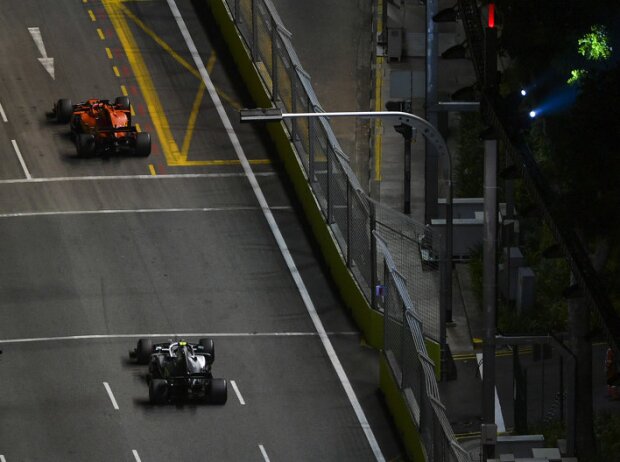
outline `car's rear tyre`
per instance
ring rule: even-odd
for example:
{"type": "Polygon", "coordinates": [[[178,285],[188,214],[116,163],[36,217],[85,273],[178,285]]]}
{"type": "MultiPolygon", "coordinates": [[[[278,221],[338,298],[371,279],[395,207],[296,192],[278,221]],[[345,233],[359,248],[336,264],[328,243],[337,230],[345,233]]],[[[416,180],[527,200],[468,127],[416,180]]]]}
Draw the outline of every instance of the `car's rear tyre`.
{"type": "Polygon", "coordinates": [[[120,109],[125,110],[130,110],[130,100],[128,96],[119,96],[115,98],[115,105],[119,107],[120,109]]]}
{"type": "Polygon", "coordinates": [[[64,124],[69,122],[73,113],[73,107],[72,103],[70,99],[59,99],[56,104],[55,109],[55,115],[57,122],[64,124]]]}
{"type": "Polygon", "coordinates": [[[78,156],[83,157],[88,157],[93,155],[95,151],[95,140],[94,136],[90,134],[78,133],[76,136],[76,147],[78,156]]]}
{"type": "Polygon", "coordinates": [[[211,365],[214,361],[215,357],[215,350],[214,343],[213,339],[209,338],[203,338],[199,340],[199,345],[202,346],[204,353],[206,353],[210,356],[207,356],[207,364],[211,365]]]}
{"type": "Polygon", "coordinates": [[[222,405],[226,403],[227,399],[227,383],[226,379],[220,378],[214,378],[211,380],[209,392],[207,396],[207,402],[211,404],[222,405]]]}
{"type": "Polygon", "coordinates": [[[134,149],[135,155],[139,157],[146,157],[150,155],[151,151],[151,139],[149,133],[142,132],[136,134],[135,144],[134,149]]]}
{"type": "Polygon", "coordinates": [[[149,386],[149,401],[153,404],[165,404],[168,399],[168,385],[166,380],[162,379],[151,379],[149,386]]]}
{"type": "Polygon", "coordinates": [[[137,341],[136,356],[137,362],[140,364],[148,364],[153,350],[152,340],[143,338],[142,338],[137,341]]]}

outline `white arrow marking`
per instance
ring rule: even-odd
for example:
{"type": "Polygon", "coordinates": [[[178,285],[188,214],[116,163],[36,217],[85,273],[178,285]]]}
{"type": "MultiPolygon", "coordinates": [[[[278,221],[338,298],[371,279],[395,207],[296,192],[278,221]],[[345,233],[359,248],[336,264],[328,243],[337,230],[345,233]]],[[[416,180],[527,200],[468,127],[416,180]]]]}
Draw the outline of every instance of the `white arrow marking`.
{"type": "Polygon", "coordinates": [[[38,60],[43,66],[53,79],[55,79],[54,68],[54,58],[48,57],[39,27],[29,27],[28,29],[38,49],[41,56],[38,60]]]}

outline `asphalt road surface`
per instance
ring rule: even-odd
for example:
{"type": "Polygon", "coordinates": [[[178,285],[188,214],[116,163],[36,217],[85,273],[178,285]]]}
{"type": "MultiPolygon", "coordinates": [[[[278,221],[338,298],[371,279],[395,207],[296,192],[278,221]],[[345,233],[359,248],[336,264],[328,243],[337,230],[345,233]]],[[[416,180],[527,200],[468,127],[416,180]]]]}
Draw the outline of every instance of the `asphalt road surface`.
{"type": "Polygon", "coordinates": [[[237,109],[249,105],[208,20],[201,23],[195,5],[187,1],[66,1],[5,0],[0,18],[0,313],[0,457],[1,461],[209,461],[370,460],[399,458],[401,450],[377,392],[376,352],[365,348],[318,261],[270,147],[256,127],[237,125],[237,109]],[[144,367],[130,363],[127,353],[140,336],[166,339],[180,337],[193,341],[211,335],[217,344],[213,375],[229,379],[228,404],[219,407],[189,403],[157,407],[149,405],[144,367]],[[56,99],[113,98],[128,94],[139,130],[151,132],[153,148],[150,158],[123,156],[78,158],[67,128],[45,117],[56,99]],[[192,42],[214,88],[211,92],[189,50],[192,42]],[[345,392],[346,377],[350,378],[354,393],[345,392]],[[364,417],[371,425],[362,429],[364,417]]]}

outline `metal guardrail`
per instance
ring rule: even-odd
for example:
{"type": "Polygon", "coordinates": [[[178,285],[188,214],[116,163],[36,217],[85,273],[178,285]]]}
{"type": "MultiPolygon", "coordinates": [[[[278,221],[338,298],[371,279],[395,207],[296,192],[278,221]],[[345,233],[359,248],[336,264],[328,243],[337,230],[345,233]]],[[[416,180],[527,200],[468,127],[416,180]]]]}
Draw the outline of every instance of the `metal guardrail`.
{"type": "MultiPolygon", "coordinates": [[[[306,174],[308,182],[323,213],[326,224],[332,230],[343,257],[368,301],[374,309],[384,312],[385,354],[420,434],[428,461],[470,462],[471,458],[458,444],[440,399],[433,362],[427,354],[425,337],[438,341],[440,332],[439,317],[439,282],[438,257],[441,253],[441,238],[427,227],[400,213],[371,200],[362,190],[326,118],[283,119],[306,174]],[[384,289],[383,295],[374,291],[380,287],[384,289]]],[[[226,0],[234,21],[252,55],[253,61],[272,97],[272,103],[287,112],[323,112],[308,75],[303,70],[291,42],[291,34],[285,29],[270,0],[226,0]]]]}
{"type": "MultiPolygon", "coordinates": [[[[592,265],[585,249],[568,219],[560,214],[560,207],[555,207],[557,200],[540,170],[529,148],[525,143],[515,146],[515,140],[510,136],[505,124],[497,112],[491,99],[483,93],[481,104],[484,118],[494,129],[495,133],[524,180],[528,191],[542,214],[555,239],[559,243],[570,266],[571,270],[584,294],[589,305],[598,316],[609,341],[616,351],[620,351],[620,317],[611,302],[604,287],[592,265]]],[[[465,29],[471,58],[474,66],[478,82],[484,82],[484,38],[480,14],[476,0],[458,0],[459,13],[465,29]]]]}
{"type": "MultiPolygon", "coordinates": [[[[409,294],[419,308],[419,314],[423,321],[425,337],[440,342],[439,302],[438,298],[439,274],[434,256],[441,254],[439,246],[441,242],[431,231],[408,217],[371,200],[364,192],[336,138],[327,118],[291,118],[284,121],[326,222],[334,234],[343,257],[371,306],[380,311],[384,309],[375,297],[375,287],[381,283],[383,275],[372,236],[373,231],[379,231],[407,277],[409,294]]],[[[310,82],[310,77],[303,69],[291,42],[291,35],[284,26],[270,0],[225,0],[265,85],[271,94],[272,103],[287,113],[317,113],[324,112],[310,82]]]]}
{"type": "Polygon", "coordinates": [[[433,362],[428,356],[422,332],[422,322],[408,293],[406,279],[400,274],[385,242],[375,233],[384,268],[385,287],[383,296],[384,310],[384,351],[398,385],[406,400],[415,423],[420,432],[428,461],[472,462],[472,457],[458,443],[440,399],[437,383],[435,378],[433,362]]]}

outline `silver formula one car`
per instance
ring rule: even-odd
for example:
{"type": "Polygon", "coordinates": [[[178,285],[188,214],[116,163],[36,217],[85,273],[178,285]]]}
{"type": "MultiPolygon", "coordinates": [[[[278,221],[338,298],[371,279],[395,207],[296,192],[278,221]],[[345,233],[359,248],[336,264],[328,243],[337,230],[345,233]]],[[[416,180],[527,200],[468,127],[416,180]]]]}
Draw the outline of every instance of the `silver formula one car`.
{"type": "Polygon", "coordinates": [[[227,381],[222,378],[212,378],[211,367],[215,357],[214,343],[212,339],[203,338],[196,344],[183,341],[175,341],[153,344],[151,339],[138,339],[137,347],[130,352],[130,357],[140,364],[148,364],[147,382],[149,386],[149,399],[152,404],[164,404],[174,400],[190,398],[197,398],[213,404],[224,404],[227,400],[227,381]]]}

